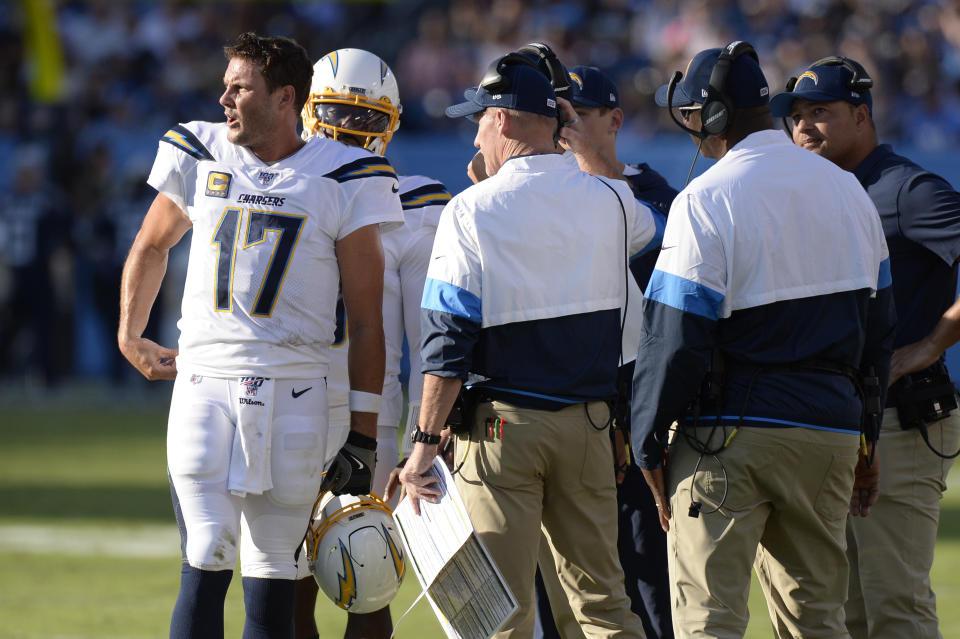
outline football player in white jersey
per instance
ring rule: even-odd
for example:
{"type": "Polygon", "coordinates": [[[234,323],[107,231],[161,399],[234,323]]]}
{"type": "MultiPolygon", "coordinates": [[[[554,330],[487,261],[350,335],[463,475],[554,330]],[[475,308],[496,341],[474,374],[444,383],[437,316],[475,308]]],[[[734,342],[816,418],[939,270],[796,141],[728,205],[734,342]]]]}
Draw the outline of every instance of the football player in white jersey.
{"type": "Polygon", "coordinates": [[[309,94],[312,66],[305,50],[292,40],[246,34],[224,49],[228,61],[220,104],[225,108],[225,123],[192,122],[175,126],[163,136],[148,182],[158,191],[130,251],[123,273],[118,341],[123,354],[147,379],[175,379],[167,435],[168,470],[183,550],[182,583],[171,621],[170,637],[223,637],[223,600],[239,553],[246,610],[244,638],[292,636],[297,555],[320,483],[327,438],[326,379],[339,288],[351,319],[350,368],[350,436],[338,455],[358,471],[334,488],[369,492],[375,460],[376,420],[385,369],[381,311],[383,259],[378,227],[402,223],[395,172],[382,157],[320,138],[303,141],[297,133],[298,115],[309,94]],[[168,252],[189,230],[193,231],[180,323],[179,349],[166,348],[141,337],[164,274],[168,252]]]}
{"type": "MultiPolygon", "coordinates": [[[[377,468],[372,491],[381,496],[384,492],[388,476],[398,459],[398,433],[403,401],[400,379],[403,338],[411,345],[407,424],[411,428],[416,423],[422,388],[418,347],[420,340],[420,304],[434,236],[441,212],[451,196],[442,183],[420,176],[399,176],[399,194],[404,214],[404,226],[382,236],[385,266],[383,300],[383,317],[386,346],[386,373],[383,386],[383,400],[378,419],[377,468]]],[[[345,48],[326,54],[315,65],[311,92],[302,115],[304,135],[335,139],[348,145],[362,147],[382,155],[398,126],[401,109],[395,76],[384,61],[372,53],[361,49],[345,48]]],[[[345,435],[345,412],[347,365],[342,346],[354,340],[354,319],[349,312],[338,315],[338,347],[332,350],[328,383],[330,406],[330,449],[335,450],[345,435]]],[[[317,637],[314,614],[317,585],[302,566],[297,591],[297,638],[317,637]]],[[[376,612],[365,614],[349,613],[346,637],[389,637],[392,627],[389,606],[376,612]]],[[[385,570],[392,570],[393,562],[385,555],[385,570]]],[[[338,605],[350,609],[351,601],[337,601],[338,605]]]]}

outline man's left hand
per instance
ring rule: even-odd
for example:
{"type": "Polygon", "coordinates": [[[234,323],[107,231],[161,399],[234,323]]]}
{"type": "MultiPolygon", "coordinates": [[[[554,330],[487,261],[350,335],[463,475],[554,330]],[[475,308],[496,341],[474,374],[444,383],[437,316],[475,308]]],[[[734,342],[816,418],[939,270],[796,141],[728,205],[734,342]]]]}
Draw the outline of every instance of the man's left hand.
{"type": "Polygon", "coordinates": [[[864,455],[861,451],[855,470],[855,477],[850,504],[850,515],[865,517],[869,515],[870,509],[877,501],[879,496],[879,462],[876,455],[872,454],[877,444],[871,442],[868,455],[864,455]],[[869,454],[873,456],[872,466],[868,466],[867,462],[869,454]]]}
{"type": "Polygon", "coordinates": [[[942,353],[929,339],[925,338],[915,342],[901,347],[895,350],[892,356],[888,387],[892,385],[904,375],[922,370],[936,363],[942,353]]]}
{"type": "Polygon", "coordinates": [[[376,463],[376,440],[351,430],[346,443],[339,451],[325,474],[321,487],[321,491],[329,490],[336,495],[348,494],[359,495],[370,494],[376,463]]]}

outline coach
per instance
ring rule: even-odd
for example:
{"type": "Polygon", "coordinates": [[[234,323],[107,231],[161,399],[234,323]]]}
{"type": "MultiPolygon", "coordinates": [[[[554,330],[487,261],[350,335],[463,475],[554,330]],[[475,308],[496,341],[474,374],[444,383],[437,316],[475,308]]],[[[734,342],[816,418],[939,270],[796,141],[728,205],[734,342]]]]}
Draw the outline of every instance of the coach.
{"type": "Polygon", "coordinates": [[[773,115],[789,118],[795,143],[828,159],[856,176],[878,209],[890,251],[892,286],[898,321],[890,378],[891,385],[881,433],[878,456],[882,467],[878,500],[868,518],[850,517],[847,534],[851,579],[846,615],[847,628],[854,639],[896,637],[939,638],[935,597],[929,583],[942,496],[960,437],[960,414],[956,410],[955,389],[944,364],[944,351],[960,339],[960,300],[955,300],[960,249],[960,196],[946,181],[893,152],[889,145],[879,145],[872,114],[871,78],[857,61],[834,56],[814,62],[787,91],[771,100],[773,115]]]}
{"type": "Polygon", "coordinates": [[[424,391],[414,449],[400,477],[417,510],[420,498],[435,502],[439,491],[422,476],[433,460],[445,418],[465,381],[474,407],[469,434],[459,436],[457,458],[466,460],[455,479],[471,519],[518,601],[519,610],[498,633],[497,637],[531,637],[534,623],[533,586],[542,524],[546,532],[568,598],[587,637],[643,637],[640,621],[630,610],[616,548],[617,503],[608,432],[610,412],[605,402],[615,397],[628,253],[640,252],[655,235],[651,211],[635,200],[626,182],[588,175],[556,153],[557,101],[548,79],[514,53],[494,62],[479,87],[465,91],[466,102],[447,108],[448,117],[472,116],[479,126],[474,145],[481,150],[488,178],[454,197],[441,215],[422,303],[424,391]]]}
{"type": "MultiPolygon", "coordinates": [[[[845,637],[842,608],[847,589],[844,547],[845,516],[854,490],[863,404],[858,397],[859,371],[873,370],[886,385],[893,321],[887,250],[875,208],[853,176],[795,146],[772,125],[767,84],[752,45],[736,41],[721,49],[704,50],[693,58],[681,83],[682,73],[655,95],[660,106],[680,108],[684,128],[716,164],[682,190],[671,207],[659,258],[646,292],[642,338],[635,369],[632,414],[634,455],[655,495],[668,541],[675,635],[741,638],[747,625],[750,572],[758,550],[770,554],[771,582],[791,585],[780,590],[781,622],[792,637],[845,637]],[[680,422],[665,463],[666,432],[674,420],[680,422]]],[[[855,497],[869,500],[871,474],[861,473],[855,497]]]]}

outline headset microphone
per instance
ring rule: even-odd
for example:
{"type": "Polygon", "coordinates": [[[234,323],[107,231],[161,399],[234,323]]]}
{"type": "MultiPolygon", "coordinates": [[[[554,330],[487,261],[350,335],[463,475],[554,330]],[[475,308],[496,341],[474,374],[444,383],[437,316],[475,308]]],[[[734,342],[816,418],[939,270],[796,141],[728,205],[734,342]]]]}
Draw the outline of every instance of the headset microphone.
{"type": "Polygon", "coordinates": [[[668,112],[678,127],[699,139],[698,146],[686,179],[684,185],[685,187],[689,182],[696,162],[700,154],[703,142],[708,135],[703,132],[692,129],[688,127],[675,116],[672,103],[672,99],[677,85],[683,77],[683,73],[677,70],[672,77],[668,85],[667,100],[668,112]]]}
{"type": "Polygon", "coordinates": [[[667,106],[671,117],[677,125],[680,128],[693,136],[702,140],[709,135],[703,132],[692,129],[687,126],[679,119],[676,116],[673,109],[672,99],[678,84],[683,77],[683,73],[677,70],[672,77],[668,85],[667,100],[667,106]]]}

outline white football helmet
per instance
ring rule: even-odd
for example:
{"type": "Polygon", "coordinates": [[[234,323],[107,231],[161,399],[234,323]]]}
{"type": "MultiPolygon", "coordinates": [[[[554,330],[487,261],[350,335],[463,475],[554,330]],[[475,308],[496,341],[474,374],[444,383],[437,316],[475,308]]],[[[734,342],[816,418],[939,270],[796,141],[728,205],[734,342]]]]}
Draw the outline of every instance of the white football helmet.
{"type": "Polygon", "coordinates": [[[394,75],[385,62],[377,56],[363,49],[345,48],[327,54],[315,64],[310,94],[302,113],[304,136],[321,135],[336,139],[351,135],[357,144],[377,154],[384,154],[386,147],[399,125],[399,117],[402,110],[399,100],[398,86],[394,75]]]}
{"type": "Polygon", "coordinates": [[[318,498],[306,539],[307,557],[310,569],[321,590],[338,606],[354,613],[370,613],[386,607],[397,594],[405,573],[405,562],[402,543],[397,532],[390,507],[375,495],[356,496],[347,494],[336,496],[329,492],[318,498]]]}

